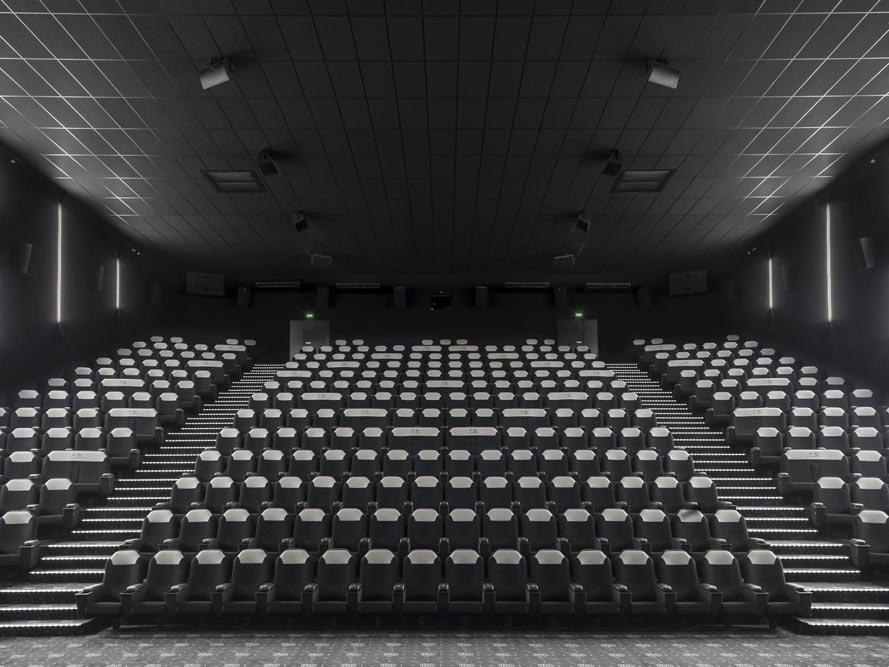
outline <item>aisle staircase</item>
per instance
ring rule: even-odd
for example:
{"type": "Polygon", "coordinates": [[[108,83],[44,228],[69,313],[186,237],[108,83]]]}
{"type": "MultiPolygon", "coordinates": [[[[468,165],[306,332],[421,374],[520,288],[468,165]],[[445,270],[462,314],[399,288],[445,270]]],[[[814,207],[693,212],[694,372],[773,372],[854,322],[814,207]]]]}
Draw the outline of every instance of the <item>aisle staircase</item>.
{"type": "Polygon", "coordinates": [[[720,498],[732,502],[745,518],[751,535],[765,540],[783,561],[787,580],[804,586],[813,592],[813,618],[791,618],[788,628],[809,634],[889,634],[889,586],[867,581],[862,572],[853,566],[841,541],[822,538],[808,521],[805,507],[782,498],[777,492],[773,477],[756,471],[750,466],[747,452],[731,448],[725,441],[724,433],[710,429],[701,415],[693,413],[686,404],[675,400],[670,392],[663,389],[634,363],[607,364],[617,378],[627,383],[627,390],[638,394],[644,407],[652,409],[659,424],[668,427],[673,434],[675,444],[688,450],[695,462],[696,469],[707,472],[718,486],[720,498]]]}
{"type": "Polygon", "coordinates": [[[284,366],[257,364],[227,390],[220,393],[216,401],[205,404],[200,412],[187,418],[183,428],[167,433],[164,445],[157,449],[144,449],[140,465],[135,471],[124,471],[117,480],[113,493],[101,504],[85,508],[81,523],[63,539],[50,542],[44,549],[37,567],[26,574],[24,581],[0,584],[0,636],[83,634],[103,627],[103,623],[95,619],[77,619],[74,595],[86,585],[101,581],[105,559],[127,539],[138,537],[143,519],[155,504],[168,500],[173,483],[182,473],[193,471],[196,457],[203,449],[215,446],[215,438],[221,428],[231,425],[237,410],[247,406],[251,395],[261,390],[264,382],[274,379],[275,372],[284,366]]]}

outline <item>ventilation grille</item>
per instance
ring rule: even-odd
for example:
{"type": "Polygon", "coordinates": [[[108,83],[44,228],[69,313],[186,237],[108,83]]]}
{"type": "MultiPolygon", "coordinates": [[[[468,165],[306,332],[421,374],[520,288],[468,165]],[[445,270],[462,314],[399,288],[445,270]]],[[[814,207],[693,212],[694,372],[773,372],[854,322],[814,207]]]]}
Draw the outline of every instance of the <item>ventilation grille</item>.
{"type": "Polygon", "coordinates": [[[660,192],[669,180],[673,173],[673,170],[624,170],[616,179],[611,192],[620,193],[655,193],[660,192]]]}
{"type": "Polygon", "coordinates": [[[545,289],[549,288],[550,284],[549,282],[507,282],[503,285],[508,289],[527,290],[545,289]]]}
{"type": "Polygon", "coordinates": [[[299,290],[301,287],[301,282],[297,281],[257,281],[255,284],[255,288],[259,290],[299,290]]]}
{"type": "Polygon", "coordinates": [[[584,291],[589,292],[623,292],[630,291],[632,286],[631,283],[625,282],[587,282],[584,287],[584,291]]]}
{"type": "Polygon", "coordinates": [[[381,285],[379,282],[338,282],[335,287],[339,290],[369,290],[380,289],[381,285]]]}
{"type": "Polygon", "coordinates": [[[214,170],[203,172],[206,177],[216,190],[221,193],[233,194],[242,193],[261,193],[265,191],[264,185],[254,170],[214,170]]]}

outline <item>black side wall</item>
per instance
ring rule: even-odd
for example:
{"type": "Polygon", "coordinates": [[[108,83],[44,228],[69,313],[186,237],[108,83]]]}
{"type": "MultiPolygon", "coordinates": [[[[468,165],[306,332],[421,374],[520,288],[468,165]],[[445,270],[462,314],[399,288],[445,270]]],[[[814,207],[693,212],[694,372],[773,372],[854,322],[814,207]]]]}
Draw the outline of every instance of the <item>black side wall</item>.
{"type": "Polygon", "coordinates": [[[742,306],[739,320],[747,331],[761,335],[822,364],[828,369],[846,374],[885,389],[889,388],[889,255],[886,244],[889,225],[889,159],[884,148],[872,165],[869,157],[858,162],[820,195],[804,202],[755,243],[756,251],[739,262],[738,272],[742,306]],[[856,267],[858,238],[873,236],[879,247],[877,268],[860,272],[856,267]],[[829,323],[827,316],[826,204],[830,201],[833,321],[829,323]],[[768,257],[773,265],[774,309],[768,310],[768,257]]]}
{"type": "Polygon", "coordinates": [[[49,180],[26,164],[11,164],[4,160],[0,167],[0,401],[8,402],[10,392],[19,388],[34,386],[41,380],[110,351],[142,329],[153,318],[148,296],[154,273],[151,262],[130,252],[130,244],[94,211],[72,196],[63,200],[63,322],[56,324],[56,258],[59,191],[49,180]],[[115,290],[114,263],[119,255],[122,263],[122,309],[118,312],[114,307],[115,290]],[[22,246],[26,242],[34,245],[31,276],[23,275],[20,270],[22,246]],[[99,265],[105,266],[103,290],[97,290],[97,274],[99,265]]]}

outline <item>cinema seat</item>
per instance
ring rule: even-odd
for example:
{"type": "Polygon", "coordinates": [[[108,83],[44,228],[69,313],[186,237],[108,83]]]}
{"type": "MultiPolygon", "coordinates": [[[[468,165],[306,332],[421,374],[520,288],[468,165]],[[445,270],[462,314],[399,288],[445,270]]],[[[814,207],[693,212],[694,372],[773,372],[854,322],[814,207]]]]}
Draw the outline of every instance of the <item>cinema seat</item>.
{"type": "Polygon", "coordinates": [[[134,617],[150,617],[155,619],[158,623],[162,623],[167,614],[166,597],[173,587],[184,583],[188,573],[188,562],[181,552],[173,550],[166,550],[155,553],[148,562],[147,576],[143,582],[130,585],[120,596],[122,616],[128,620],[134,617]]]}
{"type": "Polygon", "coordinates": [[[765,549],[755,549],[740,557],[741,569],[745,582],[757,586],[768,595],[767,607],[770,623],[774,626],[774,617],[787,616],[811,617],[812,613],[812,605],[813,593],[799,584],[786,582],[781,560],[772,551],[765,549]]]}
{"type": "Polygon", "coordinates": [[[74,595],[79,618],[97,617],[110,619],[116,629],[120,627],[122,612],[121,596],[132,586],[140,585],[143,580],[146,567],[145,562],[136,551],[125,549],[116,551],[106,560],[101,583],[89,586],[74,595]]]}
{"type": "Polygon", "coordinates": [[[212,613],[216,615],[233,615],[252,616],[258,614],[257,594],[262,586],[270,581],[272,573],[271,558],[263,549],[250,548],[241,551],[234,557],[230,581],[218,584],[211,595],[212,613]]]}

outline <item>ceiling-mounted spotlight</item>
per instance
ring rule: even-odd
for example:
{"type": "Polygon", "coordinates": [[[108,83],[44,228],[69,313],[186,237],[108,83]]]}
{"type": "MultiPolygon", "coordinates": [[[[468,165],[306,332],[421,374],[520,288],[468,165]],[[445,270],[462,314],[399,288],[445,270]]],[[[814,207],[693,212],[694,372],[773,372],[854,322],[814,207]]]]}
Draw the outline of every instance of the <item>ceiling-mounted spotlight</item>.
{"type": "Polygon", "coordinates": [[[608,152],[605,165],[603,169],[603,174],[610,176],[615,176],[621,171],[623,163],[622,153],[616,148],[615,148],[608,152]]]}
{"type": "Polygon", "coordinates": [[[267,148],[262,150],[258,153],[256,158],[258,166],[262,175],[266,177],[275,176],[279,174],[279,167],[270,149],[267,148]]]}
{"type": "Polygon", "coordinates": [[[332,256],[325,255],[317,253],[311,253],[310,257],[311,259],[311,263],[313,266],[324,267],[330,267],[333,262],[332,256]]]}
{"type": "Polygon", "coordinates": [[[202,87],[205,90],[219,85],[229,81],[233,70],[230,61],[226,58],[215,58],[210,60],[209,67],[200,73],[200,79],[202,87]]]}
{"type": "Polygon", "coordinates": [[[669,60],[662,60],[650,59],[647,64],[648,78],[649,82],[672,89],[676,89],[678,85],[680,77],[679,70],[669,66],[669,60]]]}
{"type": "Polygon", "coordinates": [[[131,247],[130,250],[131,253],[137,256],[139,256],[141,255],[141,251],[137,248],[135,247],[131,247]]]}
{"type": "Polygon", "coordinates": [[[291,214],[290,219],[292,225],[296,230],[297,232],[301,232],[307,229],[308,223],[308,219],[303,211],[298,211],[291,214]]]}
{"type": "Polygon", "coordinates": [[[577,215],[576,222],[576,228],[583,233],[589,232],[591,225],[591,218],[590,214],[587,210],[583,210],[577,215]]]}

